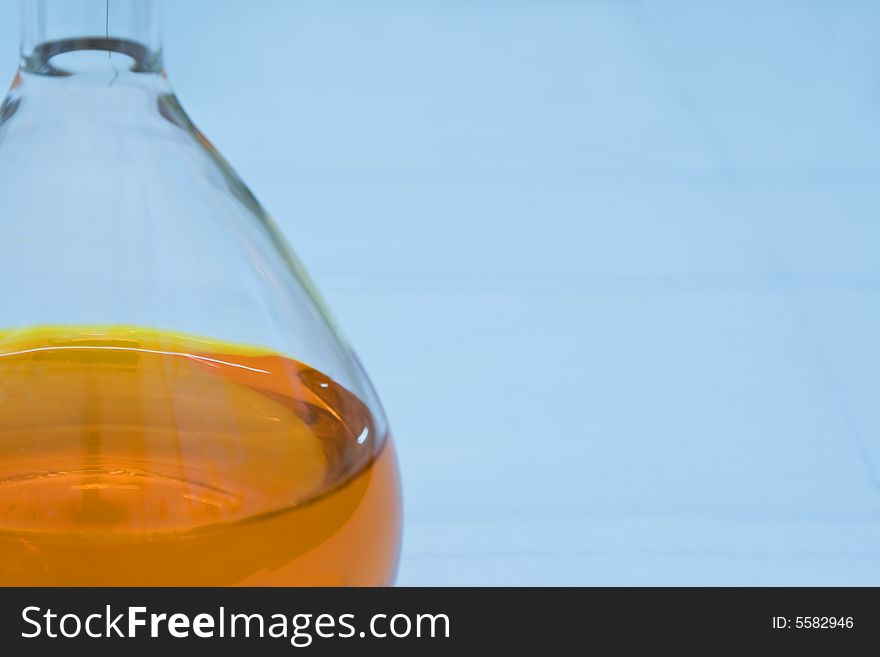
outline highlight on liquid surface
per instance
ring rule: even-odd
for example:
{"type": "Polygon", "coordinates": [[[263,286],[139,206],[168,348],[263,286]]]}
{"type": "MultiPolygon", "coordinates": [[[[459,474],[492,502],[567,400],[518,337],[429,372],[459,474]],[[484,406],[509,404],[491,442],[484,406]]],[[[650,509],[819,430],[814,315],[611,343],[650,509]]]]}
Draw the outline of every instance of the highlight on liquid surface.
{"type": "Polygon", "coordinates": [[[383,585],[393,580],[399,549],[399,493],[396,464],[390,439],[377,433],[374,418],[360,399],[317,370],[272,352],[144,329],[120,327],[41,327],[36,329],[0,332],[0,585],[144,585],[383,585]]]}

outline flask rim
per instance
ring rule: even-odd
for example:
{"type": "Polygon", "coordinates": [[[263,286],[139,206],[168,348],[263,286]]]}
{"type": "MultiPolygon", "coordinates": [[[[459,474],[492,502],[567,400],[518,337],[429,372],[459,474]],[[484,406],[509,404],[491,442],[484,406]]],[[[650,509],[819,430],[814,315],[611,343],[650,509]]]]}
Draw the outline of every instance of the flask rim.
{"type": "Polygon", "coordinates": [[[60,55],[80,51],[95,51],[109,53],[118,53],[131,57],[132,65],[128,70],[134,73],[158,73],[162,71],[161,51],[152,51],[144,44],[134,40],[111,37],[77,37],[75,38],[45,41],[34,46],[31,52],[22,58],[22,69],[29,73],[53,77],[68,77],[74,75],[73,72],[53,64],[52,59],[60,55]]]}

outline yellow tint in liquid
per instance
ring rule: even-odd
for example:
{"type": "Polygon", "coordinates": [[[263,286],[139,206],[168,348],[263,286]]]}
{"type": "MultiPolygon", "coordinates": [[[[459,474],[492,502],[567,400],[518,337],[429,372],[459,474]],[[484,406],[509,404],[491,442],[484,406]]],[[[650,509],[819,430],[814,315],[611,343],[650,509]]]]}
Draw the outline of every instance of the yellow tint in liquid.
{"type": "Polygon", "coordinates": [[[323,373],[274,352],[146,329],[123,327],[42,327],[24,331],[0,331],[0,585],[105,585],[383,585],[392,581],[398,557],[400,525],[399,483],[393,448],[363,402],[323,373]]]}

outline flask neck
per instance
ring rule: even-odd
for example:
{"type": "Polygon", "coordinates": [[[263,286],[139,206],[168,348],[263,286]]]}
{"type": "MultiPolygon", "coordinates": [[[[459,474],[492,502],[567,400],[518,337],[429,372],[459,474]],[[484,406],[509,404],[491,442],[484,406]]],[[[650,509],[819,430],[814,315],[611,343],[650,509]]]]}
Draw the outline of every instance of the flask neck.
{"type": "Polygon", "coordinates": [[[159,13],[159,0],[22,0],[21,68],[28,73],[53,76],[69,76],[90,72],[99,67],[121,68],[137,73],[162,71],[161,24],[159,13]]]}

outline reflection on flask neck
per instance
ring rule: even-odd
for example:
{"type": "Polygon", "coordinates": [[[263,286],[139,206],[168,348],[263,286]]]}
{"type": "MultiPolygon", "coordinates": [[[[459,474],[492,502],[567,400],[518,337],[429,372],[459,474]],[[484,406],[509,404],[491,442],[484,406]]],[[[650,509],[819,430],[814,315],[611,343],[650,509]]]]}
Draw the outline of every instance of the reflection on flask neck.
{"type": "Polygon", "coordinates": [[[159,0],[23,0],[21,48],[23,72],[54,77],[66,77],[103,70],[111,70],[116,72],[157,73],[162,70],[159,0]]]}

